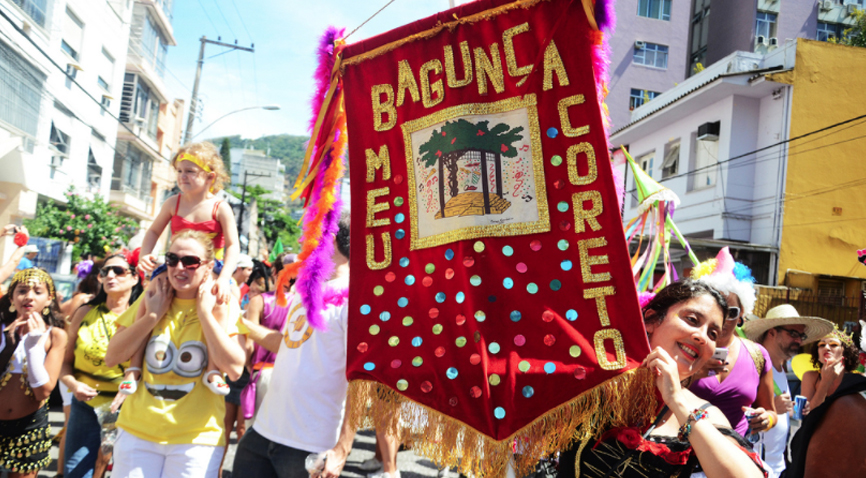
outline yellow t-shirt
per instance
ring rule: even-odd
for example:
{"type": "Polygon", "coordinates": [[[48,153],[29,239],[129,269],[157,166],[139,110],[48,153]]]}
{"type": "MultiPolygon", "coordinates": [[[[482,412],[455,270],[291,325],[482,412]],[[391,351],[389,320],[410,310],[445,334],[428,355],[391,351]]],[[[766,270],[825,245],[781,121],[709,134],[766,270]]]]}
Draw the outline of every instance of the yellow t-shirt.
{"type": "MultiPolygon", "coordinates": [[[[204,334],[197,314],[196,299],[181,299],[175,298],[166,314],[158,321],[147,344],[143,364],[142,378],[135,393],[126,399],[121,411],[117,426],[139,438],[161,444],[190,444],[220,446],[225,444],[224,424],[225,408],[225,397],[213,393],[202,383],[202,377],[207,368],[208,357],[204,334]]],[[[117,325],[127,327],[133,323],[140,302],[136,302],[117,319],[117,325]]],[[[237,317],[240,313],[237,304],[229,303],[229,317],[237,317]]],[[[230,321],[228,335],[237,334],[235,319],[230,321]]]]}
{"type": "MultiPolygon", "coordinates": [[[[80,382],[84,383],[98,391],[99,395],[90,400],[83,402],[95,408],[111,402],[123,377],[123,373],[120,367],[106,367],[104,360],[109,340],[115,333],[117,316],[103,307],[93,307],[83,318],[79,328],[74,353],[74,377],[80,382]]],[[[127,362],[121,365],[124,369],[130,366],[127,362]]]]}

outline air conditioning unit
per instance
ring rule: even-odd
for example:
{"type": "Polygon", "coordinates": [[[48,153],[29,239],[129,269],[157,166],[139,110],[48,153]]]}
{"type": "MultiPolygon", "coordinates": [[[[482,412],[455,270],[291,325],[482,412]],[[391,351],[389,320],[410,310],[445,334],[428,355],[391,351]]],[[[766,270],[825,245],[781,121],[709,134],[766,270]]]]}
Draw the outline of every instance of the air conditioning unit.
{"type": "Polygon", "coordinates": [[[102,98],[101,104],[106,108],[109,108],[111,103],[111,97],[107,95],[103,95],[102,98]]]}
{"type": "Polygon", "coordinates": [[[849,17],[850,16],[854,15],[859,8],[859,4],[851,3],[846,6],[846,13],[849,17]]]}
{"type": "Polygon", "coordinates": [[[711,123],[704,123],[698,127],[697,140],[706,141],[718,141],[719,137],[720,125],[719,121],[711,123]]]}
{"type": "Polygon", "coordinates": [[[646,41],[636,40],[634,44],[634,48],[638,50],[641,50],[645,48],[646,46],[646,41]]]}
{"type": "Polygon", "coordinates": [[[758,35],[756,39],[756,44],[761,45],[766,45],[766,37],[762,35],[758,35]]]}
{"type": "Polygon", "coordinates": [[[820,9],[823,11],[828,11],[832,10],[834,6],[834,2],[831,0],[822,0],[824,1],[819,1],[820,9]]]}
{"type": "Polygon", "coordinates": [[[66,72],[67,76],[72,79],[75,79],[79,70],[81,70],[81,67],[73,63],[68,63],[67,65],[66,72]]]}
{"type": "Polygon", "coordinates": [[[769,40],[769,46],[778,46],[779,42],[777,37],[771,37],[769,40]]]}
{"type": "Polygon", "coordinates": [[[50,162],[50,167],[55,169],[58,168],[62,167],[62,165],[64,157],[62,156],[52,156],[50,162]]]}

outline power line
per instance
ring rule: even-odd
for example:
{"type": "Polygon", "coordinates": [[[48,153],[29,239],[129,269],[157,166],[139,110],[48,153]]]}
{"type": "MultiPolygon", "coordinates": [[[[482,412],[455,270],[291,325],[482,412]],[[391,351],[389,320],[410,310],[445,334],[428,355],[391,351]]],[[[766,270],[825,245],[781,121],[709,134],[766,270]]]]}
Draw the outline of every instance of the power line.
{"type": "Polygon", "coordinates": [[[203,5],[201,0],[197,0],[202,9],[208,21],[212,26],[219,37],[219,30],[216,26],[215,24],[210,17],[204,5],[203,5]]]}
{"type": "Polygon", "coordinates": [[[255,42],[254,41],[244,21],[240,11],[237,6],[235,0],[232,0],[232,4],[237,14],[238,19],[241,21],[243,27],[251,42],[255,42]]]}
{"type": "Polygon", "coordinates": [[[233,30],[227,19],[223,13],[218,3],[218,0],[214,0],[214,4],[216,7],[219,13],[228,27],[230,32],[236,40],[237,36],[233,30]]]}

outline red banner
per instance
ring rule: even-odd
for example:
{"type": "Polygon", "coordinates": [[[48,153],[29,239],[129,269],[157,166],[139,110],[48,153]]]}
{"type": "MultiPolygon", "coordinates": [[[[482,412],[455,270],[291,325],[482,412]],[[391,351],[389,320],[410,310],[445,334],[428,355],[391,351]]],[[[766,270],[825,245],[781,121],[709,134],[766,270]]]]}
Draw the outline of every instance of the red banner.
{"type": "Polygon", "coordinates": [[[640,315],[614,187],[593,68],[594,47],[600,40],[588,1],[481,0],[343,48],[341,66],[348,125],[353,224],[347,373],[356,397],[354,414],[403,415],[400,427],[425,444],[430,455],[452,463],[472,452],[448,450],[462,438],[446,436],[451,431],[485,444],[488,459],[511,450],[510,437],[526,437],[523,447],[546,453],[570,441],[575,428],[608,412],[604,401],[626,394],[633,374],[621,374],[637,366],[649,350],[640,315]],[[367,412],[364,395],[387,403],[367,412]],[[541,425],[554,412],[559,423],[541,425]]]}

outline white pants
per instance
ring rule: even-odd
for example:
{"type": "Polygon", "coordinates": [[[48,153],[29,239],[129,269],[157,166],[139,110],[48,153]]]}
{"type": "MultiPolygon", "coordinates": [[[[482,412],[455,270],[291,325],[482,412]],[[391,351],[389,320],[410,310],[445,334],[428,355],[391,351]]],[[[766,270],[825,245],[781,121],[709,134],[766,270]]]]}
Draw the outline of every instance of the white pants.
{"type": "Polygon", "coordinates": [[[119,434],[114,447],[114,465],[111,478],[217,478],[220,465],[224,451],[223,447],[204,445],[178,444],[172,445],[154,443],[137,437],[123,430],[119,430],[119,434]]]}

